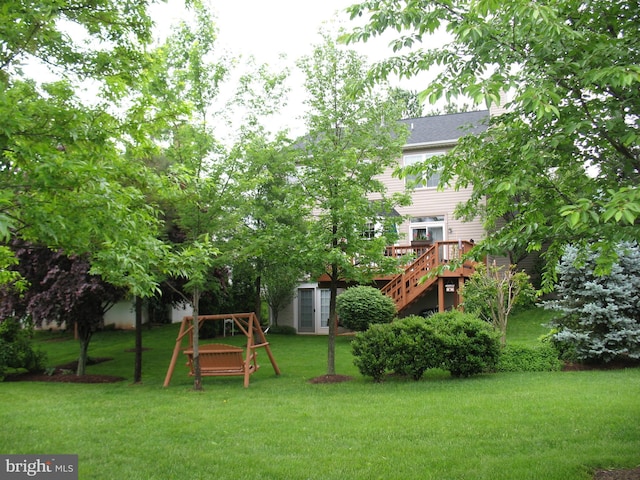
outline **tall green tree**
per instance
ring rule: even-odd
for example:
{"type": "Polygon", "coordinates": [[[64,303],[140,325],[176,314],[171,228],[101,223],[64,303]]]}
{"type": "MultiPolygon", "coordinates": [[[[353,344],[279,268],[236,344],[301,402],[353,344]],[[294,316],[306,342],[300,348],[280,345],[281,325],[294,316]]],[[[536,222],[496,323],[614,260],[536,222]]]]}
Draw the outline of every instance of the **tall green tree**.
{"type": "Polygon", "coordinates": [[[240,208],[242,220],[233,236],[234,262],[248,262],[252,265],[255,296],[253,309],[260,320],[261,302],[265,275],[275,268],[293,274],[297,279],[300,275],[300,257],[297,253],[302,249],[302,234],[307,207],[299,184],[291,181],[296,172],[295,157],[292,153],[291,141],[286,131],[270,131],[269,120],[287,101],[288,89],[286,85],[289,71],[274,71],[267,65],[255,65],[252,60],[248,65],[249,73],[241,76],[233,104],[243,111],[233,144],[232,156],[239,167],[237,180],[241,201],[240,208]]]}
{"type": "Polygon", "coordinates": [[[139,178],[141,172],[121,161],[116,144],[121,134],[121,127],[116,118],[108,114],[109,105],[99,100],[106,97],[113,102],[124,92],[143,67],[143,48],[150,41],[152,23],[146,12],[148,2],[142,1],[131,7],[112,0],[92,2],[58,2],[50,4],[20,0],[8,0],[0,11],[0,46],[0,112],[3,118],[0,133],[1,186],[0,205],[0,232],[5,239],[13,235],[20,235],[47,244],[80,251],[99,244],[104,238],[103,232],[110,230],[112,239],[120,223],[116,222],[132,213],[136,192],[131,189],[123,190],[114,186],[120,178],[139,178]],[[89,104],[78,97],[81,81],[92,81],[101,94],[89,104]],[[39,78],[45,71],[52,74],[50,83],[42,83],[39,78]],[[90,36],[93,40],[89,47],[82,41],[90,36]],[[111,230],[103,227],[108,222],[113,224],[111,230]],[[109,220],[107,212],[113,213],[114,221],[109,220]],[[28,76],[33,70],[41,74],[28,76]]]}
{"type": "Polygon", "coordinates": [[[300,142],[298,150],[299,179],[315,215],[308,231],[308,248],[305,259],[315,275],[328,274],[330,278],[330,306],[327,375],[335,374],[336,304],[338,284],[342,280],[368,283],[377,271],[393,268],[391,259],[384,256],[386,246],[395,240],[395,230],[388,215],[399,198],[388,198],[383,184],[378,176],[399,158],[407,133],[398,121],[404,106],[392,101],[381,91],[367,89],[362,81],[367,71],[365,60],[353,51],[340,47],[325,33],[324,43],[315,47],[312,54],[299,62],[306,77],[305,87],[308,95],[307,108],[305,119],[307,134],[300,142]]]}
{"type": "Polygon", "coordinates": [[[13,262],[6,244],[13,238],[28,240],[90,261],[91,273],[98,273],[110,282],[125,287],[134,294],[149,295],[157,288],[157,282],[148,267],[162,250],[155,239],[158,225],[154,206],[147,203],[144,191],[149,185],[148,170],[142,165],[124,158],[123,147],[129,127],[112,113],[145,67],[144,49],[151,39],[152,22],[147,12],[149,2],[144,0],[133,5],[113,0],[42,2],[7,0],[0,9],[0,139],[0,241],[0,268],[7,268],[13,262]]]}
{"type": "Polygon", "coordinates": [[[391,91],[391,96],[396,99],[399,103],[403,104],[404,108],[401,114],[402,118],[418,118],[423,116],[423,106],[418,94],[419,92],[407,90],[400,88],[393,88],[391,91]]]}
{"type": "Polygon", "coordinates": [[[233,189],[235,168],[214,130],[222,123],[214,114],[220,91],[229,71],[229,62],[216,54],[216,27],[209,11],[199,2],[192,2],[193,21],[178,24],[164,43],[153,52],[153,60],[132,111],[151,122],[146,131],[157,143],[164,146],[163,155],[169,166],[164,187],[164,202],[170,206],[172,220],[181,233],[179,241],[173,244],[173,251],[164,266],[168,275],[185,279],[180,290],[193,309],[194,390],[202,390],[202,384],[199,363],[199,305],[202,292],[209,288],[213,271],[226,238],[226,233],[234,222],[236,201],[233,189]]]}
{"type": "Polygon", "coordinates": [[[547,246],[547,267],[542,279],[549,288],[555,279],[555,267],[565,244],[578,242],[599,252],[599,271],[606,272],[616,258],[616,245],[623,240],[638,240],[640,233],[640,125],[637,114],[640,109],[640,10],[637,3],[608,0],[528,1],[465,0],[443,1],[410,0],[400,1],[371,0],[350,7],[352,17],[364,15],[368,23],[345,37],[346,41],[364,41],[391,29],[399,32],[391,43],[395,56],[379,64],[371,72],[373,77],[384,78],[393,71],[410,77],[423,70],[438,69],[438,75],[422,94],[433,103],[439,99],[470,98],[476,103],[497,104],[508,91],[507,113],[493,118],[486,134],[464,140],[448,155],[435,158],[424,170],[442,170],[441,181],[457,187],[473,186],[472,197],[458,208],[458,216],[470,218],[480,214],[490,235],[477,245],[480,251],[494,253],[535,251],[547,246]],[[441,47],[429,48],[432,36],[446,32],[449,38],[441,47]]]}
{"type": "Polygon", "coordinates": [[[269,300],[270,306],[276,310],[281,309],[288,290],[292,293],[295,283],[301,278],[305,271],[301,253],[305,248],[305,234],[309,208],[306,197],[299,183],[292,181],[296,173],[295,156],[288,140],[280,135],[270,142],[261,131],[250,140],[243,142],[243,171],[241,182],[241,187],[243,194],[243,220],[242,228],[235,237],[237,256],[253,263],[255,271],[255,288],[256,298],[254,310],[259,313],[263,294],[269,300]]]}

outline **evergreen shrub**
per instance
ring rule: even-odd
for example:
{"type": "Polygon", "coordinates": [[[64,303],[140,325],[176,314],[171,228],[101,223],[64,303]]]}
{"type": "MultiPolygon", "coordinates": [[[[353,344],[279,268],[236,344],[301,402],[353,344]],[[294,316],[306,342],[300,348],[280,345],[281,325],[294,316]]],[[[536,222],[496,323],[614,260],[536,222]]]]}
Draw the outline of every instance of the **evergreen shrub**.
{"type": "Polygon", "coordinates": [[[351,346],[354,357],[354,363],[362,375],[372,377],[375,382],[381,382],[387,371],[393,343],[393,333],[390,324],[373,324],[364,332],[358,332],[352,341],[351,346]]]}
{"type": "Polygon", "coordinates": [[[426,370],[433,368],[443,368],[449,371],[453,376],[464,377],[495,369],[500,350],[499,333],[495,332],[491,325],[472,315],[459,312],[449,312],[433,315],[427,318],[413,316],[398,320],[391,324],[374,324],[367,330],[356,335],[352,343],[352,350],[355,364],[363,375],[373,377],[375,381],[381,381],[385,374],[390,371],[411,377],[415,380],[419,380],[426,370]]]}
{"type": "Polygon", "coordinates": [[[384,323],[389,323],[394,319],[396,312],[395,302],[389,297],[383,294],[380,290],[373,287],[365,286],[356,286],[348,289],[337,297],[336,302],[336,309],[341,325],[349,329],[359,331],[365,331],[371,324],[384,323]]]}
{"type": "Polygon", "coordinates": [[[442,351],[443,343],[433,321],[429,321],[420,316],[410,316],[391,324],[391,337],[388,361],[388,368],[396,373],[409,376],[415,380],[419,380],[427,369],[440,367],[442,363],[442,351]]]}
{"type": "Polygon", "coordinates": [[[561,316],[551,322],[551,327],[556,330],[551,339],[562,353],[563,359],[577,361],[603,363],[617,360],[640,359],[640,250],[636,243],[622,243],[617,247],[618,257],[607,274],[600,274],[597,252],[577,248],[573,246],[567,247],[558,268],[559,281],[555,289],[559,299],[544,303],[545,307],[560,312],[561,316]]]}
{"type": "Polygon", "coordinates": [[[550,343],[543,343],[534,347],[518,345],[507,345],[502,348],[496,368],[496,371],[503,372],[532,372],[555,371],[561,370],[563,363],[558,357],[558,352],[550,343]]]}
{"type": "Polygon", "coordinates": [[[442,337],[443,349],[444,368],[456,377],[466,377],[495,369],[500,353],[500,334],[488,323],[471,314],[454,311],[434,314],[431,318],[433,322],[438,322],[438,329],[442,337]]]}

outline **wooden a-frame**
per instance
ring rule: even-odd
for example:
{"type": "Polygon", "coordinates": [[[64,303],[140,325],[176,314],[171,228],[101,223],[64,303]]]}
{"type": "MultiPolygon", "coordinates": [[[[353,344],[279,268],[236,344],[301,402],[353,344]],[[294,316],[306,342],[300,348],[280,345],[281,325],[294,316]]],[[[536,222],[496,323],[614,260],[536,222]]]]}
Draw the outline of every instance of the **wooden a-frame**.
{"type": "MultiPolygon", "coordinates": [[[[250,375],[259,368],[256,359],[256,349],[261,348],[265,349],[276,374],[280,374],[279,368],[274,358],[267,340],[255,314],[256,313],[245,313],[209,315],[198,315],[198,321],[199,327],[205,321],[232,320],[234,325],[247,337],[245,354],[243,359],[241,348],[222,344],[212,344],[199,346],[199,356],[201,363],[201,376],[218,376],[239,375],[244,376],[244,388],[248,387],[250,375]],[[208,364],[203,367],[202,362],[204,358],[208,364]]],[[[188,337],[189,345],[183,352],[189,356],[190,366],[193,344],[193,316],[185,316],[182,321],[170,363],[163,386],[168,387],[182,346],[183,338],[188,337]]]]}

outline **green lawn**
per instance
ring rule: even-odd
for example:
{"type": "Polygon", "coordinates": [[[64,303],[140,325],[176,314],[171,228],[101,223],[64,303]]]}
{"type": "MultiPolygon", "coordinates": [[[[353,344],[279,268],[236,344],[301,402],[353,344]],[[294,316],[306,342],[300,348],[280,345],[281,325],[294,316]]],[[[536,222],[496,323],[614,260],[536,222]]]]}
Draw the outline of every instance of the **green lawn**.
{"type": "MultiPolygon", "coordinates": [[[[470,379],[453,379],[441,372],[432,372],[419,382],[391,379],[380,385],[360,376],[352,363],[348,338],[338,338],[337,371],[355,377],[348,383],[313,386],[307,380],[326,372],[326,337],[268,336],[283,375],[276,378],[265,353],[260,354],[262,368],[252,377],[250,388],[244,390],[241,377],[204,378],[205,392],[194,392],[181,359],[169,388],[161,388],[179,326],[175,325],[145,330],[144,385],[132,386],[129,380],[115,384],[0,383],[0,453],[78,454],[80,479],[478,479],[590,479],[595,468],[634,467],[640,464],[640,369],[605,371],[481,375],[470,379]]],[[[133,354],[125,351],[133,346],[133,332],[103,332],[96,336],[89,351],[92,357],[114,357],[111,361],[89,367],[89,372],[133,377],[133,354]]],[[[75,341],[44,332],[38,338],[53,365],[73,360],[78,350],[75,341]]],[[[532,342],[546,330],[540,326],[540,313],[518,315],[509,329],[509,341],[532,342]]],[[[225,341],[241,344],[243,340],[237,337],[225,341]]]]}

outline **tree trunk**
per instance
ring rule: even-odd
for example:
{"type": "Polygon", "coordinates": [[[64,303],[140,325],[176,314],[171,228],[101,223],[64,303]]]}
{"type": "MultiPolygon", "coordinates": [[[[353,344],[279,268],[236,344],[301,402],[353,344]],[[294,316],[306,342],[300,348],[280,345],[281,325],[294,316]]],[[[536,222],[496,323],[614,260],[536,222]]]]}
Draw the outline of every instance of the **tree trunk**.
{"type": "Polygon", "coordinates": [[[89,328],[85,328],[79,327],[79,333],[80,351],[78,361],[76,375],[79,376],[85,375],[88,355],[88,348],[92,334],[91,329],[89,328]]]}
{"type": "Polygon", "coordinates": [[[337,300],[338,266],[334,264],[332,267],[330,291],[329,325],[328,344],[327,367],[327,375],[336,375],[335,362],[335,348],[337,329],[336,298],[337,300]]]}
{"type": "Polygon", "coordinates": [[[192,297],[192,301],[193,343],[192,347],[193,351],[194,381],[193,389],[196,391],[201,391],[203,390],[199,357],[199,304],[200,292],[198,288],[195,288],[192,297]]]}
{"type": "Polygon", "coordinates": [[[135,302],[135,350],[134,373],[134,383],[142,383],[142,312],[143,302],[141,297],[136,297],[135,302]]]}
{"type": "Polygon", "coordinates": [[[261,275],[257,275],[255,282],[255,290],[256,288],[255,297],[255,301],[254,308],[257,319],[259,324],[261,324],[261,275]]]}

